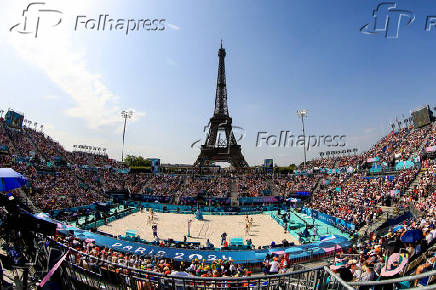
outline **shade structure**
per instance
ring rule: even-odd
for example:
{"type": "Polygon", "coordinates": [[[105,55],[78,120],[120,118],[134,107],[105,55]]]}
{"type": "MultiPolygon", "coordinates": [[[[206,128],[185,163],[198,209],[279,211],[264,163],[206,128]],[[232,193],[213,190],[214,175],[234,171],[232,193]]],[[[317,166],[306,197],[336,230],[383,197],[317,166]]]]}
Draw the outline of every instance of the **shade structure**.
{"type": "Polygon", "coordinates": [[[401,238],[401,241],[407,243],[413,243],[420,240],[423,236],[423,234],[421,230],[416,229],[412,229],[405,232],[401,238]]]}
{"type": "Polygon", "coordinates": [[[20,187],[26,184],[27,183],[27,179],[19,173],[15,171],[11,168],[0,168],[0,192],[3,192],[12,190],[20,187]]]}
{"type": "Polygon", "coordinates": [[[338,238],[334,235],[325,235],[320,237],[320,241],[324,241],[324,242],[338,238]]]}
{"type": "Polygon", "coordinates": [[[391,277],[396,275],[403,271],[405,267],[408,262],[408,258],[407,255],[400,254],[398,253],[393,253],[389,258],[386,265],[381,269],[381,273],[380,276],[385,277],[391,277]]]}

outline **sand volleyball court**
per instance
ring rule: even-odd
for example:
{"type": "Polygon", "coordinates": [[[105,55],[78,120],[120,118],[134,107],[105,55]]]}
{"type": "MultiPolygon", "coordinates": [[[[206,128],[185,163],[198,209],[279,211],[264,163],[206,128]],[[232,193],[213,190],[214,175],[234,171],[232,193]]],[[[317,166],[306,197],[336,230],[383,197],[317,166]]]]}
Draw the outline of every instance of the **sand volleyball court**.
{"type": "MultiPolygon", "coordinates": [[[[297,244],[297,240],[289,234],[285,234],[283,228],[267,214],[263,214],[249,215],[249,219],[253,218],[253,222],[248,234],[246,236],[245,221],[245,215],[204,215],[204,220],[197,220],[194,215],[190,214],[160,213],[153,213],[154,219],[153,223],[157,224],[159,238],[164,239],[172,238],[177,241],[183,241],[184,236],[188,234],[188,220],[192,219],[191,228],[191,236],[186,241],[199,242],[204,246],[208,238],[216,247],[220,246],[222,232],[227,232],[227,242],[232,238],[243,238],[245,245],[245,240],[251,239],[256,248],[259,246],[269,245],[273,241],[279,244],[285,239],[290,242],[297,244]]],[[[150,241],[154,240],[153,236],[152,225],[149,220],[150,213],[145,211],[143,212],[138,212],[114,221],[106,225],[99,227],[98,230],[115,235],[125,235],[127,230],[136,230],[138,235],[143,239],[150,241]]]]}

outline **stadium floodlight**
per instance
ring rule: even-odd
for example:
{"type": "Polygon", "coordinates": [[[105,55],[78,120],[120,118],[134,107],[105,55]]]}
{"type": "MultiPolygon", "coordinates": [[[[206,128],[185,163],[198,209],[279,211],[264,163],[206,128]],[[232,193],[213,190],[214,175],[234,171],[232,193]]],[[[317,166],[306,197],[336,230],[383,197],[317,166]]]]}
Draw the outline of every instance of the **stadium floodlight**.
{"type": "Polygon", "coordinates": [[[300,118],[301,118],[302,123],[302,127],[304,140],[304,169],[306,169],[306,137],[305,133],[304,118],[307,118],[307,110],[303,109],[304,110],[297,110],[296,115],[300,118]]]}
{"type": "Polygon", "coordinates": [[[125,134],[126,125],[127,119],[131,118],[133,114],[133,111],[124,111],[124,109],[121,113],[122,118],[124,119],[124,123],[122,139],[122,163],[124,159],[124,157],[123,152],[124,152],[125,134]]]}

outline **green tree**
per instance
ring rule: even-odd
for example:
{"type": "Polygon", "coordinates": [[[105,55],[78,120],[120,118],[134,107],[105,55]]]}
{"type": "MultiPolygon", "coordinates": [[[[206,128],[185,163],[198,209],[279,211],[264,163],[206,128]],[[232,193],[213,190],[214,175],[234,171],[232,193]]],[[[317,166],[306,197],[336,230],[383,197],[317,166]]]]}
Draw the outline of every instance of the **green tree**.
{"type": "Polygon", "coordinates": [[[148,159],[143,158],[145,157],[140,156],[126,155],[128,156],[124,159],[126,164],[130,167],[150,167],[151,165],[151,161],[148,159]]]}

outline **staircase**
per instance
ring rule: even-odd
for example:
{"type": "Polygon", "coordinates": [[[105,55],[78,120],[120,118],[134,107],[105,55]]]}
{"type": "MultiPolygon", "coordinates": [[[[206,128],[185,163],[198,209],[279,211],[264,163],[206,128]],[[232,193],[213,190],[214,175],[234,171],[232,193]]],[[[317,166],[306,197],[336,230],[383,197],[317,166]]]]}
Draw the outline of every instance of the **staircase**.
{"type": "MultiPolygon", "coordinates": [[[[366,225],[359,230],[359,237],[363,237],[365,235],[374,231],[378,228],[385,222],[386,222],[388,218],[394,218],[402,214],[396,211],[396,207],[395,206],[391,207],[381,206],[383,212],[382,215],[378,217],[376,221],[369,225],[366,225]]],[[[411,193],[420,180],[422,175],[428,170],[426,169],[421,169],[418,173],[415,178],[410,184],[405,194],[407,195],[411,193]]]]}
{"type": "Polygon", "coordinates": [[[322,183],[323,178],[320,177],[317,182],[317,183],[312,191],[312,194],[318,192],[319,189],[322,183]]]}
{"type": "Polygon", "coordinates": [[[427,168],[422,168],[418,173],[415,178],[410,184],[407,190],[406,191],[406,195],[407,195],[411,194],[414,188],[418,185],[421,178],[427,170],[427,168]]]}
{"type": "MultiPolygon", "coordinates": [[[[185,193],[183,190],[184,185],[187,184],[189,178],[185,175],[184,174],[182,182],[181,180],[174,193],[175,196],[174,201],[177,204],[179,204],[180,199],[185,193]]],[[[152,179],[153,178],[150,178],[143,187],[142,191],[144,194],[147,187],[148,187],[152,179]]]]}
{"type": "MultiPolygon", "coordinates": [[[[149,186],[149,185],[151,182],[152,178],[150,178],[150,180],[149,178],[145,184],[144,184],[139,192],[141,194],[146,194],[146,190],[149,186]]],[[[185,181],[186,183],[186,178],[185,181]]]]}
{"type": "Polygon", "coordinates": [[[397,213],[396,212],[396,207],[392,207],[382,206],[382,214],[377,218],[375,222],[366,225],[361,228],[358,233],[360,238],[370,233],[375,231],[377,229],[389,219],[387,218],[392,218],[397,215],[399,214],[397,213]]]}
{"type": "Polygon", "coordinates": [[[236,184],[234,180],[232,179],[230,183],[229,187],[231,198],[231,206],[234,207],[239,207],[239,193],[236,187],[236,184]]]}
{"type": "Polygon", "coordinates": [[[34,150],[36,154],[36,155],[40,156],[40,158],[44,161],[46,161],[45,156],[42,155],[35,143],[34,139],[30,136],[25,128],[23,128],[23,134],[28,140],[31,143],[34,150]]]}
{"type": "Polygon", "coordinates": [[[271,194],[272,196],[276,196],[280,195],[280,192],[277,191],[277,187],[275,185],[273,181],[273,179],[267,179],[268,188],[271,190],[271,194]]]}
{"type": "Polygon", "coordinates": [[[24,191],[20,188],[17,189],[18,193],[18,198],[22,203],[27,205],[31,210],[33,213],[42,212],[38,208],[34,206],[32,202],[28,197],[24,191]]]}

